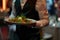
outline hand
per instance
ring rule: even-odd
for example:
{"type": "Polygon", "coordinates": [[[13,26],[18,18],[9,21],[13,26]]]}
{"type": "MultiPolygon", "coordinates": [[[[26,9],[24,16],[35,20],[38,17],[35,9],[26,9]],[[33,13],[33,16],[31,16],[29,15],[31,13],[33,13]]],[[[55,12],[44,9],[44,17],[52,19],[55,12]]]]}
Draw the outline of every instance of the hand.
{"type": "Polygon", "coordinates": [[[44,26],[42,21],[36,21],[36,27],[43,27],[44,26]]]}

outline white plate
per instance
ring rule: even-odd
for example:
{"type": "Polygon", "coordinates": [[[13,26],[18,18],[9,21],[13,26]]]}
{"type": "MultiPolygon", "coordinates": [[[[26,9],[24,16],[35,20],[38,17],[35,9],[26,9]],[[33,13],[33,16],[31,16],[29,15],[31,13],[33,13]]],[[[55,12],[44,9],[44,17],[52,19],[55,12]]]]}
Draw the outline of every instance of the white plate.
{"type": "MultiPolygon", "coordinates": [[[[19,22],[9,22],[9,18],[7,18],[3,20],[7,22],[7,23],[14,24],[23,24],[19,22]]],[[[29,20],[33,23],[30,24],[32,24],[36,23],[36,20],[32,19],[26,19],[29,20]]],[[[30,23],[25,23],[28,24],[30,23]]]]}

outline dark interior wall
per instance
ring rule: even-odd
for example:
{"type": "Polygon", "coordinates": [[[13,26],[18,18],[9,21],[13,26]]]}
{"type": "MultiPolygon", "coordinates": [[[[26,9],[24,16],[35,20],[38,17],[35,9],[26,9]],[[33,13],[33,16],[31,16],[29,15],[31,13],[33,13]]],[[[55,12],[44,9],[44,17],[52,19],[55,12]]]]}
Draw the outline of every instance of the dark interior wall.
{"type": "Polygon", "coordinates": [[[7,6],[9,9],[12,5],[12,0],[7,0],[7,6]]]}
{"type": "Polygon", "coordinates": [[[0,9],[2,6],[2,0],[0,0],[0,9]]]}

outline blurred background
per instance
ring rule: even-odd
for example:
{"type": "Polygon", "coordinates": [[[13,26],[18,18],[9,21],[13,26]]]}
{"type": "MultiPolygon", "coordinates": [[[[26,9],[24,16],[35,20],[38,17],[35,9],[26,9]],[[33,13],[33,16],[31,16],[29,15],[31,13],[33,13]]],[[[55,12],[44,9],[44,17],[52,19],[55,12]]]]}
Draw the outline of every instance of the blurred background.
{"type": "MultiPolygon", "coordinates": [[[[48,11],[49,15],[49,25],[46,27],[42,28],[43,34],[43,38],[47,40],[60,40],[60,0],[46,0],[46,7],[48,11]]],[[[0,0],[0,19],[6,16],[7,12],[8,10],[9,12],[9,8],[12,6],[10,5],[12,1],[10,0],[5,0],[6,2],[5,4],[3,0],[0,0]],[[5,10],[4,12],[2,11],[5,10]],[[5,5],[6,5],[6,6],[5,7],[5,5]]],[[[7,25],[2,25],[0,23],[0,26],[3,26],[1,27],[0,28],[0,34],[1,38],[0,39],[2,40],[3,39],[4,40],[9,38],[8,35],[9,31],[8,33],[8,27],[5,26],[7,25]]]]}

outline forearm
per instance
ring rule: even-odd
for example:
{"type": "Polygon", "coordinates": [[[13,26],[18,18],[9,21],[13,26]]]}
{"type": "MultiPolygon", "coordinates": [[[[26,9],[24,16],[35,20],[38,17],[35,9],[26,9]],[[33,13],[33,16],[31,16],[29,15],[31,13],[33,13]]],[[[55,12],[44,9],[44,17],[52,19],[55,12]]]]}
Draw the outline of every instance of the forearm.
{"type": "Polygon", "coordinates": [[[36,21],[36,26],[39,26],[42,27],[42,26],[46,26],[47,24],[49,24],[49,17],[48,17],[48,12],[46,8],[46,1],[42,0],[41,1],[40,0],[37,0],[37,3],[36,3],[36,9],[37,10],[40,18],[40,20],[36,21]],[[38,1],[40,2],[38,3],[38,1]],[[39,3],[40,3],[40,4],[39,3]]]}
{"type": "Polygon", "coordinates": [[[44,20],[40,20],[36,22],[40,22],[40,27],[41,27],[45,26],[49,24],[49,21],[46,19],[42,19],[44,20]]]}

